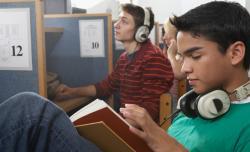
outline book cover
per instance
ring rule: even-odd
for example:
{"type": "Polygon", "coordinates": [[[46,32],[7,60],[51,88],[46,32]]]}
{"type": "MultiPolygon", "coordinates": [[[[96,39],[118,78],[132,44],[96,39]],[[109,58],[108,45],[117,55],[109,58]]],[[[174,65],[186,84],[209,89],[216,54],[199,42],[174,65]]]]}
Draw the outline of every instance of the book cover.
{"type": "MultiPolygon", "coordinates": [[[[88,138],[86,134],[81,134],[84,133],[78,130],[81,130],[81,129],[86,131],[83,132],[87,132],[90,134],[95,134],[98,132],[104,132],[100,128],[104,129],[112,133],[114,138],[108,138],[108,136],[100,134],[100,138],[104,140],[120,140],[120,142],[125,144],[131,151],[144,152],[152,152],[152,151],[142,139],[136,135],[132,133],[129,129],[129,124],[117,113],[107,104],[104,101],[100,100],[96,100],[81,109],[73,115],[70,118],[76,127],[81,135],[85,137],[94,143],[98,136],[98,135],[93,136],[95,137],[88,138]],[[91,124],[92,129],[88,129],[90,128],[90,126],[86,127],[86,125],[90,125],[91,124]],[[96,127],[101,124],[99,123],[102,123],[102,127],[96,127]],[[93,138],[95,139],[90,139],[93,138]]],[[[119,150],[120,148],[116,149],[119,150]]]]}
{"type": "Polygon", "coordinates": [[[116,151],[123,152],[135,152],[135,150],[131,147],[122,139],[114,132],[103,122],[97,122],[95,123],[91,123],[82,125],[78,125],[76,128],[79,134],[90,140],[98,146],[102,151],[107,152],[118,152],[116,151]]]}

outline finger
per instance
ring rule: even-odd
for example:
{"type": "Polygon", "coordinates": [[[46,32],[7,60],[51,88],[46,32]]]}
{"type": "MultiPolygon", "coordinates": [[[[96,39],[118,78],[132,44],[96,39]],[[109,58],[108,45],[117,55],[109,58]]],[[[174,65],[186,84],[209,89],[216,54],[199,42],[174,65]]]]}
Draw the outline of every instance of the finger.
{"type": "Polygon", "coordinates": [[[133,109],[133,111],[139,111],[137,112],[142,111],[145,109],[135,104],[125,104],[125,108],[128,109],[133,109]]]}
{"type": "Polygon", "coordinates": [[[129,127],[131,128],[129,128],[131,132],[135,134],[140,137],[140,138],[145,139],[146,134],[144,133],[145,132],[132,126],[129,127]]]}
{"type": "Polygon", "coordinates": [[[173,54],[176,54],[177,50],[176,40],[172,39],[170,42],[170,47],[169,45],[168,52],[169,52],[173,54]]]}
{"type": "Polygon", "coordinates": [[[167,59],[168,57],[168,53],[167,52],[168,50],[165,46],[163,49],[163,54],[167,59]]]}
{"type": "Polygon", "coordinates": [[[143,117],[147,112],[144,108],[134,104],[125,104],[125,110],[130,113],[131,116],[132,114],[132,117],[143,117]]]}
{"type": "Polygon", "coordinates": [[[132,126],[138,128],[140,128],[136,122],[130,119],[125,118],[126,121],[132,126]]]}
{"type": "MultiPolygon", "coordinates": [[[[125,119],[128,119],[134,122],[134,124],[133,125],[139,128],[142,128],[146,121],[147,121],[147,114],[145,114],[145,110],[143,109],[142,110],[139,108],[138,109],[135,109],[135,108],[131,108],[134,107],[134,106],[130,106],[125,108],[120,108],[120,111],[125,118],[125,119]]],[[[137,108],[137,106],[135,106],[137,108]]]]}

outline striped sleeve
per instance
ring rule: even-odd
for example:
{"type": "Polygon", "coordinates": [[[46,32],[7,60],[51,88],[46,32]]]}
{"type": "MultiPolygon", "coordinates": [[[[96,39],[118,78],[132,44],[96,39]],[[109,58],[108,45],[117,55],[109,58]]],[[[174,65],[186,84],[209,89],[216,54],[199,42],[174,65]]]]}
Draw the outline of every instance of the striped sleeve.
{"type": "Polygon", "coordinates": [[[120,85],[119,72],[119,63],[117,63],[115,67],[115,68],[109,76],[108,74],[108,77],[100,82],[95,84],[96,90],[96,97],[102,99],[108,98],[108,97],[112,95],[113,92],[118,90],[120,85]]]}
{"type": "Polygon", "coordinates": [[[142,90],[145,94],[141,97],[143,98],[143,102],[141,102],[141,106],[148,110],[154,120],[157,120],[159,117],[159,103],[160,95],[169,91],[173,83],[174,75],[169,61],[162,54],[158,53],[153,53],[155,54],[149,54],[151,55],[145,57],[146,59],[143,68],[143,85],[142,90]]]}

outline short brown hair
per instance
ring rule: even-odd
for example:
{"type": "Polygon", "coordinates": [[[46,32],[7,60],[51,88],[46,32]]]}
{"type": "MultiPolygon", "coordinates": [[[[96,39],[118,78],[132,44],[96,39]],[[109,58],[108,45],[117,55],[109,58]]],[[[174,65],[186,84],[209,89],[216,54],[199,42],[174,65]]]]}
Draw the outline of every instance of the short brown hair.
{"type": "MultiPolygon", "coordinates": [[[[141,26],[144,25],[144,20],[145,16],[144,9],[141,7],[133,4],[127,3],[126,4],[122,4],[121,7],[122,11],[124,11],[132,15],[133,18],[136,26],[136,30],[137,29],[141,26]]],[[[151,31],[154,25],[154,15],[151,9],[149,8],[147,8],[150,14],[150,22],[149,31],[151,31]]]]}

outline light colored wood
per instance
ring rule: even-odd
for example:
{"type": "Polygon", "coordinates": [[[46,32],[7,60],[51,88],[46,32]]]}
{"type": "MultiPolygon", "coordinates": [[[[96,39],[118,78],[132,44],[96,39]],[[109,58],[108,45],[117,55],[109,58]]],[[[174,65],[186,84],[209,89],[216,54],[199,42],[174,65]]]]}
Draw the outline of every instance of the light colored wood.
{"type": "MultiPolygon", "coordinates": [[[[172,111],[172,97],[170,93],[165,93],[161,95],[160,98],[160,111],[159,118],[160,122],[159,120],[160,123],[158,124],[162,124],[165,120],[165,118],[171,115],[172,111]]],[[[168,128],[171,124],[171,119],[167,120],[161,127],[162,128],[165,130],[169,129],[168,128]]]]}
{"type": "Polygon", "coordinates": [[[155,22],[155,45],[158,46],[159,46],[159,41],[160,43],[159,36],[159,23],[157,22],[155,22]]]}
{"type": "Polygon", "coordinates": [[[108,19],[107,18],[108,26],[108,71],[110,74],[113,70],[113,47],[112,42],[113,44],[112,39],[112,35],[113,37],[112,32],[112,24],[113,26],[112,21],[112,17],[110,13],[107,17],[108,19]]]}
{"type": "Polygon", "coordinates": [[[185,92],[186,94],[187,89],[185,88],[187,87],[186,83],[186,79],[182,79],[184,80],[180,80],[178,83],[178,95],[179,97],[182,96],[185,92]]]}
{"type": "Polygon", "coordinates": [[[47,97],[47,91],[46,74],[46,63],[45,46],[45,38],[44,31],[43,14],[43,2],[40,0],[36,0],[36,5],[35,3],[36,11],[36,30],[37,48],[38,70],[39,90],[39,94],[42,96],[47,97]]]}
{"type": "MultiPolygon", "coordinates": [[[[113,35],[112,34],[112,28],[113,24],[112,22],[112,18],[111,14],[109,14],[107,15],[108,31],[108,54],[107,52],[108,56],[108,73],[110,74],[113,70],[113,47],[112,42],[113,44],[112,39],[113,35]]],[[[111,98],[110,96],[109,104],[113,109],[114,107],[114,99],[113,94],[111,98]]]]}
{"type": "Polygon", "coordinates": [[[70,111],[75,109],[81,106],[88,104],[88,103],[92,100],[86,97],[79,97],[81,98],[67,99],[69,100],[58,101],[54,101],[54,103],[60,107],[66,112],[70,112],[70,111]]]}
{"type": "Polygon", "coordinates": [[[64,32],[64,28],[60,27],[45,27],[44,30],[44,32],[50,32],[55,33],[53,32],[58,33],[56,32],[60,33],[64,32]]]}

